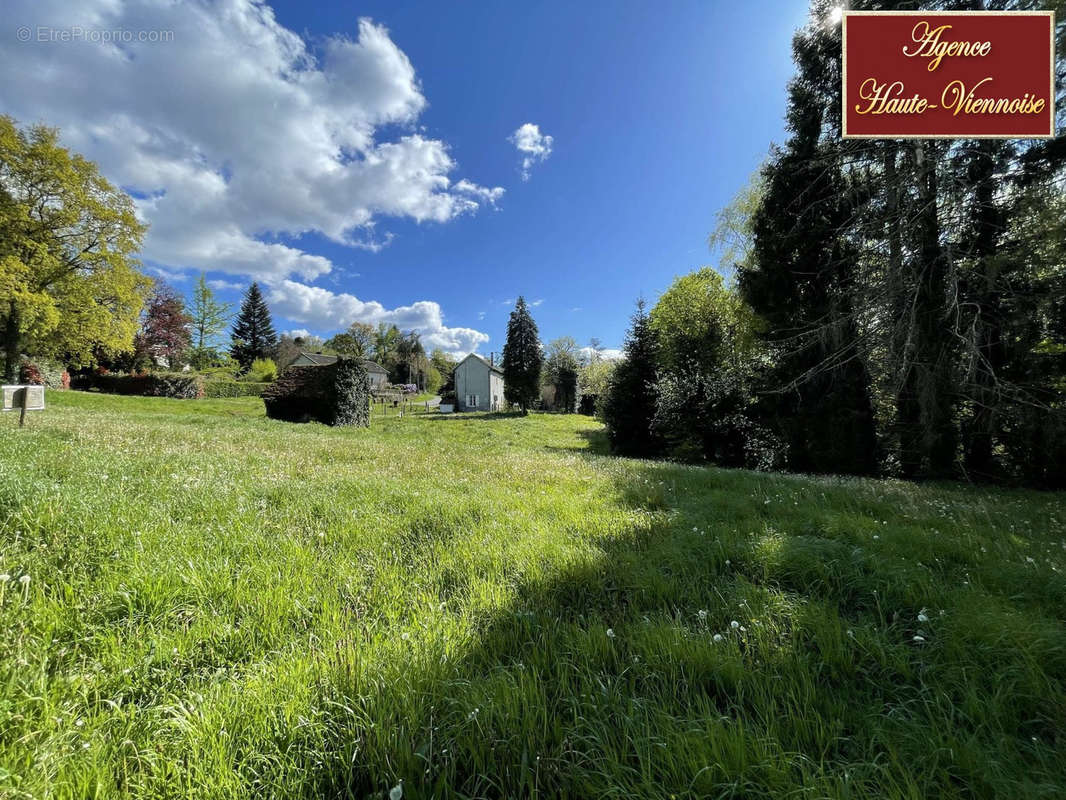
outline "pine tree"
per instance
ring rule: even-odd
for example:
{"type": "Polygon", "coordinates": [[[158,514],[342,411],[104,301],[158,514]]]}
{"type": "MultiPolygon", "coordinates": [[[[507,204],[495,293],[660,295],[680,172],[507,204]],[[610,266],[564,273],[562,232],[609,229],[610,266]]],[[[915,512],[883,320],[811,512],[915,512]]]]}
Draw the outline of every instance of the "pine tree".
{"type": "Polygon", "coordinates": [[[639,300],[624,345],[624,357],[615,367],[608,389],[603,414],[612,451],[621,455],[640,457],[652,457],[662,452],[662,439],[653,431],[652,424],[656,410],[655,382],[657,377],[657,350],[654,333],[643,300],[639,300]]]}
{"type": "Polygon", "coordinates": [[[231,355],[240,365],[243,370],[248,369],[254,360],[273,358],[277,347],[278,339],[273,326],[269,310],[257,284],[253,282],[246,293],[232,331],[231,355]]]}
{"type": "Polygon", "coordinates": [[[509,319],[507,330],[507,336],[502,355],[502,366],[505,384],[505,398],[508,405],[518,403],[524,415],[539,396],[543,358],[537,327],[523,298],[519,297],[509,319]]]}

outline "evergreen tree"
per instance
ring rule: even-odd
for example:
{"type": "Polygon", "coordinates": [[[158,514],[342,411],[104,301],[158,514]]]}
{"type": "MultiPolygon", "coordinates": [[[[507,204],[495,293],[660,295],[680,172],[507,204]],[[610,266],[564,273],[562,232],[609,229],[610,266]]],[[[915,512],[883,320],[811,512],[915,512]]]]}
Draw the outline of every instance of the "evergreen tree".
{"type": "Polygon", "coordinates": [[[855,214],[842,168],[841,142],[835,126],[839,116],[839,79],[835,71],[840,49],[839,31],[812,24],[794,39],[794,55],[799,75],[790,85],[787,124],[790,135],[784,148],[773,153],[764,171],[765,193],[753,221],[754,244],[748,265],[741,265],[737,280],[744,298],[767,323],[766,343],[774,357],[774,367],[765,374],[762,389],[762,416],[786,443],[788,468],[801,471],[873,474],[880,468],[869,378],[859,340],[854,297],[854,248],[842,233],[855,214]]]}
{"type": "Polygon", "coordinates": [[[543,359],[537,326],[530,313],[524,298],[520,296],[510,316],[507,329],[507,336],[502,355],[502,366],[505,384],[505,398],[508,406],[517,403],[525,415],[539,396],[543,359]]]}
{"type": "Polygon", "coordinates": [[[232,342],[230,353],[244,371],[257,359],[272,359],[276,353],[278,338],[273,326],[269,310],[257,284],[253,282],[246,293],[232,330],[232,342]]]}
{"type": "Polygon", "coordinates": [[[662,441],[652,426],[656,410],[655,384],[657,376],[657,350],[654,333],[643,300],[639,300],[623,347],[624,357],[615,367],[608,388],[603,410],[603,415],[612,451],[623,456],[651,457],[662,453],[662,441]]]}

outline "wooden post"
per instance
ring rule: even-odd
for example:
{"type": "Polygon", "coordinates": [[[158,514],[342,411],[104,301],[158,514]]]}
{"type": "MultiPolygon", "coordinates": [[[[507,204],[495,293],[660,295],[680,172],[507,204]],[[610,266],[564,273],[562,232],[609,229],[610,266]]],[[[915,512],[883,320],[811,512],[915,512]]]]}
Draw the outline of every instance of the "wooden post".
{"type": "Polygon", "coordinates": [[[21,405],[19,427],[24,427],[25,420],[28,401],[28,389],[25,387],[18,391],[21,396],[21,405]]]}

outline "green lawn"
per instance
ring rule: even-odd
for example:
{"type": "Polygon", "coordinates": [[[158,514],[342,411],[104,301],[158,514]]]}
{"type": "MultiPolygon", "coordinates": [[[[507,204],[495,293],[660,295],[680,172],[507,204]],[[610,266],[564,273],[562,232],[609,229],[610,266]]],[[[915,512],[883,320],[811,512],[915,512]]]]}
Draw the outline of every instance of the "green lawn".
{"type": "Polygon", "coordinates": [[[403,797],[558,797],[1021,798],[1066,797],[1066,496],[1051,494],[756,474],[609,458],[597,422],[578,416],[390,416],[366,431],[266,421],[259,399],[180,401],[50,392],[48,412],[31,414],[23,431],[11,413],[0,418],[0,571],[11,577],[0,585],[0,797],[283,798],[384,797],[402,781],[403,797]]]}

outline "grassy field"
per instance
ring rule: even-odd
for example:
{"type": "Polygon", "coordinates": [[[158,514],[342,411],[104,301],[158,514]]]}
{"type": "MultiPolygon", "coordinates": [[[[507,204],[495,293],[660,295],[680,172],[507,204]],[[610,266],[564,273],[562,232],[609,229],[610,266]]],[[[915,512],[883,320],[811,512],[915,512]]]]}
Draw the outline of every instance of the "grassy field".
{"type": "Polygon", "coordinates": [[[606,457],[598,423],[578,416],[391,416],[367,432],[267,421],[258,399],[181,401],[51,392],[49,411],[31,415],[23,431],[12,414],[0,418],[0,573],[0,732],[0,796],[12,798],[279,798],[388,797],[495,797],[1060,798],[1066,795],[1066,501],[1062,495],[700,469],[606,457]]]}

